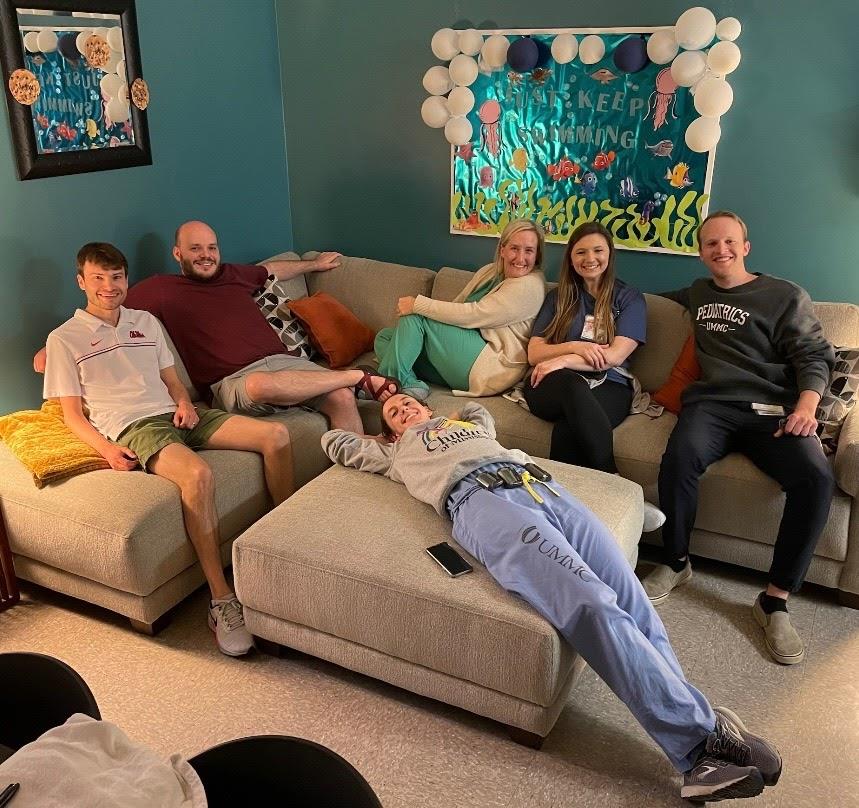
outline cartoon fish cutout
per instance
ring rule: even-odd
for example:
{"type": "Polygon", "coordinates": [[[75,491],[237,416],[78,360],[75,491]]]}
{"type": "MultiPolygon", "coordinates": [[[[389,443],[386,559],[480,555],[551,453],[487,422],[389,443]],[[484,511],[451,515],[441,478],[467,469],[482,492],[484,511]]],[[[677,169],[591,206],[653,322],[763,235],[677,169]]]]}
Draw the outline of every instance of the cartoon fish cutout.
{"type": "Polygon", "coordinates": [[[32,57],[32,61],[35,65],[39,66],[45,63],[46,59],[40,54],[37,54],[32,57]]]}
{"type": "Polygon", "coordinates": [[[77,136],[77,132],[69,126],[67,122],[61,122],[56,128],[57,134],[62,138],[69,141],[75,140],[77,136]]]}
{"type": "Polygon", "coordinates": [[[521,199],[518,194],[515,193],[508,195],[508,201],[511,208],[514,212],[518,210],[521,199]]]}
{"type": "Polygon", "coordinates": [[[689,165],[680,161],[673,169],[668,169],[664,179],[668,180],[671,186],[682,189],[692,184],[692,180],[689,176],[689,165]]]}
{"type": "Polygon", "coordinates": [[[528,154],[526,150],[520,147],[513,151],[511,161],[514,168],[522,173],[527,169],[528,163],[528,154]]]}
{"type": "Polygon", "coordinates": [[[523,81],[524,75],[519,73],[515,71],[511,71],[506,75],[511,84],[518,85],[523,81]]]}
{"type": "Polygon", "coordinates": [[[36,120],[39,126],[44,129],[47,129],[49,125],[49,121],[45,115],[41,114],[36,116],[36,120]]]}
{"type": "Polygon", "coordinates": [[[98,127],[96,123],[93,119],[89,118],[86,121],[86,133],[91,139],[96,137],[98,134],[98,127]]]}
{"type": "Polygon", "coordinates": [[[639,221],[643,225],[650,222],[655,209],[661,205],[663,200],[667,199],[667,195],[659,193],[655,193],[653,199],[645,202],[642,207],[642,210],[639,221]]]}
{"type": "Polygon", "coordinates": [[[670,157],[673,149],[673,142],[664,138],[656,144],[651,146],[652,145],[645,144],[645,148],[655,157],[670,157]]]}
{"type": "Polygon", "coordinates": [[[469,142],[457,147],[455,154],[458,157],[462,159],[469,165],[474,155],[473,143],[469,142]]]}
{"type": "Polygon", "coordinates": [[[463,219],[459,220],[455,226],[457,230],[467,231],[472,230],[476,230],[480,228],[480,224],[477,211],[473,211],[469,216],[463,219]]]}
{"type": "Polygon", "coordinates": [[[601,84],[606,84],[618,78],[619,76],[615,74],[607,68],[600,68],[590,75],[590,77],[601,84]]]}
{"type": "Polygon", "coordinates": [[[596,190],[597,184],[597,177],[592,171],[588,171],[583,175],[581,185],[582,183],[582,195],[589,198],[596,190]]]}
{"type": "Polygon", "coordinates": [[[560,159],[557,164],[547,164],[546,168],[551,178],[556,181],[566,179],[579,173],[580,169],[579,165],[573,162],[566,156],[560,159]]]}
{"type": "Polygon", "coordinates": [[[617,154],[613,151],[606,152],[602,151],[595,156],[593,163],[593,168],[596,170],[606,170],[614,160],[617,154]]]}
{"type": "Polygon", "coordinates": [[[479,183],[481,187],[488,188],[492,186],[494,182],[494,169],[490,166],[485,166],[480,169],[479,178],[479,183]]]}
{"type": "Polygon", "coordinates": [[[620,194],[623,199],[634,199],[638,197],[639,192],[631,176],[628,176],[620,181],[620,194]]]}

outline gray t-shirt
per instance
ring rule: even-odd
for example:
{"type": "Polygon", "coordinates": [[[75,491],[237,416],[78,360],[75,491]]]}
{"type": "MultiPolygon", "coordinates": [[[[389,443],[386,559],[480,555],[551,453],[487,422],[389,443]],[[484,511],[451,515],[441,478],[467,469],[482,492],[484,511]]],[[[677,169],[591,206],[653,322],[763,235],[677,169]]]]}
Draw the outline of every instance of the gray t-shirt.
{"type": "Polygon", "coordinates": [[[469,402],[463,406],[456,421],[440,416],[410,428],[394,443],[383,443],[342,430],[330,430],[322,436],[322,448],[333,462],[364,471],[378,473],[403,484],[414,498],[429,504],[441,515],[445,516],[445,504],[453,486],[471,472],[493,462],[507,462],[523,465],[532,459],[519,450],[508,450],[496,441],[494,423],[490,414],[479,404],[469,402]]]}

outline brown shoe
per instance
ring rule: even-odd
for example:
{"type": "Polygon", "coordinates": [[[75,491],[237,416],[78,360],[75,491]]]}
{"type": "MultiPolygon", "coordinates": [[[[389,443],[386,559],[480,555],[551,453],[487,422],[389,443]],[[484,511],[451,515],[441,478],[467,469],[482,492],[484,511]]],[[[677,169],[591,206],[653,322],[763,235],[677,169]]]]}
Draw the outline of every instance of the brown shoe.
{"type": "Polygon", "coordinates": [[[766,647],[772,657],[778,662],[785,665],[796,664],[802,662],[805,656],[805,650],[799,635],[791,624],[789,614],[784,611],[778,611],[768,614],[762,609],[760,601],[764,593],[760,593],[755,602],[752,611],[755,620],[764,630],[766,647]]]}

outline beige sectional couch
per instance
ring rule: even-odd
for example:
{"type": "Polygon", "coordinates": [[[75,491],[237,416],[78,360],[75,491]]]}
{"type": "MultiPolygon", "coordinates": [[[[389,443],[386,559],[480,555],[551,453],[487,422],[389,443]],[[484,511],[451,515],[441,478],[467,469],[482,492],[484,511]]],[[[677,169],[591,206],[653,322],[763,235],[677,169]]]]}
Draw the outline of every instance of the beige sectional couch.
{"type": "MultiPolygon", "coordinates": [[[[139,472],[95,471],[40,490],[4,444],[0,442],[0,503],[19,577],[127,615],[138,630],[156,631],[161,617],[202,583],[203,577],[185,533],[176,489],[165,481],[139,472]]],[[[692,546],[692,552],[765,571],[784,499],[777,486],[742,457],[731,456],[714,465],[702,480],[700,509],[692,546]]],[[[397,297],[420,294],[451,300],[471,274],[446,267],[439,272],[349,257],[337,271],[314,274],[289,282],[291,296],[324,290],[338,299],[374,330],[393,323],[397,297]]],[[[843,602],[857,607],[859,598],[859,409],[855,409],[846,422],[834,464],[838,486],[830,517],[811,566],[809,580],[837,589],[843,602]]],[[[203,454],[214,468],[225,563],[229,559],[232,540],[269,510],[259,457],[251,453],[208,451],[203,454]]],[[[646,390],[656,389],[667,377],[689,327],[678,304],[647,295],[649,343],[636,352],[632,367],[646,390]]],[[[666,413],[653,421],[644,415],[631,416],[615,431],[615,449],[621,474],[643,485],[648,498],[654,497],[659,460],[675,417],[666,413]]],[[[501,442],[540,457],[548,455],[550,426],[504,398],[481,399],[495,418],[501,442]]],[[[320,415],[296,408],[272,417],[284,420],[293,436],[297,484],[303,485],[329,467],[318,442],[327,425],[320,415]]],[[[859,306],[823,302],[816,307],[828,337],[838,345],[859,346],[859,306]]],[[[456,409],[461,401],[445,390],[435,389],[430,402],[441,410],[456,409]]],[[[378,407],[361,405],[368,429],[378,427],[378,407]]]]}

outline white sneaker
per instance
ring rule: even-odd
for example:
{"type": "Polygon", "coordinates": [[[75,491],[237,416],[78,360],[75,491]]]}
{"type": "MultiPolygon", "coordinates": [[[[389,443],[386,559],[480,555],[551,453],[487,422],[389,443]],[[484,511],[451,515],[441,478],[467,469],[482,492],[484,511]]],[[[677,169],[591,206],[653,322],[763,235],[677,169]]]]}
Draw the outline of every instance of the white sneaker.
{"type": "Polygon", "coordinates": [[[235,595],[230,595],[225,598],[211,601],[208,616],[208,623],[210,628],[215,634],[216,641],[221,652],[226,655],[235,657],[247,654],[254,645],[252,636],[248,631],[245,625],[242,606],[235,595]]]}
{"type": "Polygon", "coordinates": [[[666,520],[666,516],[659,508],[645,500],[644,503],[644,518],[642,532],[647,533],[655,531],[663,525],[666,520]]]}

